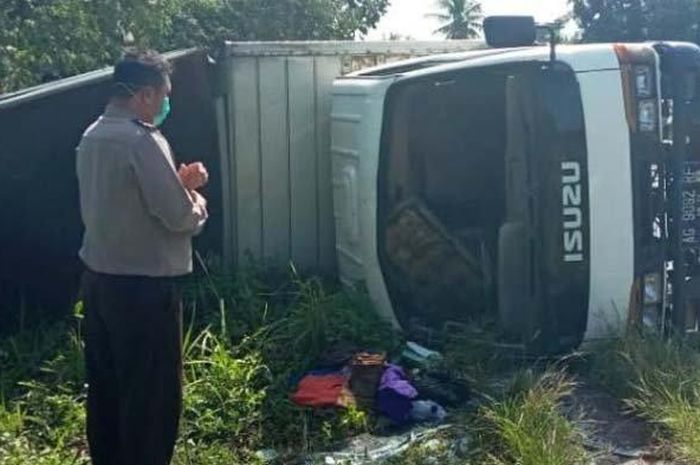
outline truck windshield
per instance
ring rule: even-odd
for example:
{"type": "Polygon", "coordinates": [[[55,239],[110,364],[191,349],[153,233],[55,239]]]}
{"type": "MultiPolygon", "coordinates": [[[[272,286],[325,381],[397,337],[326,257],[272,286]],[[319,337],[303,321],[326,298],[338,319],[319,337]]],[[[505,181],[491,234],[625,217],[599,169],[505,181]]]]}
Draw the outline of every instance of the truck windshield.
{"type": "MultiPolygon", "coordinates": [[[[494,326],[504,319],[501,300],[518,301],[522,312],[525,301],[532,301],[532,309],[543,303],[542,272],[548,259],[565,260],[562,226],[562,149],[573,132],[585,138],[578,87],[572,71],[563,80],[560,73],[544,73],[542,64],[532,62],[466,70],[399,82],[387,94],[379,177],[378,241],[380,261],[396,315],[406,329],[426,327],[441,328],[448,322],[477,322],[494,326]],[[551,219],[537,213],[545,204],[555,210],[551,219]],[[542,244],[542,229],[550,231],[552,244],[542,244]],[[505,282],[512,295],[503,296],[497,283],[505,282]],[[512,276],[502,276],[498,268],[509,269],[512,276]],[[537,174],[544,169],[552,173],[537,174]]],[[[584,263],[583,215],[574,212],[571,225],[576,225],[568,264],[584,263]]],[[[584,164],[564,166],[578,176],[585,175],[585,140],[577,152],[583,154],[584,164]]],[[[523,316],[511,315],[510,327],[521,326],[523,316]]],[[[540,318],[541,312],[533,310],[533,318],[540,318]]]]}

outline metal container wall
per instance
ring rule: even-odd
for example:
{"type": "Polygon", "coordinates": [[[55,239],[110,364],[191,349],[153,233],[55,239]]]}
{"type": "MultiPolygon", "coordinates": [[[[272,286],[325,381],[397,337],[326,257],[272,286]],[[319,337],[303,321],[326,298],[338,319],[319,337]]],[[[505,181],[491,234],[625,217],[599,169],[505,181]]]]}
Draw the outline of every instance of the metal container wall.
{"type": "Polygon", "coordinates": [[[335,274],[336,264],[332,190],[330,134],[331,90],[334,79],[346,73],[388,62],[424,55],[461,51],[483,46],[479,41],[444,41],[440,42],[322,42],[228,43],[223,64],[225,73],[223,94],[216,103],[219,118],[224,219],[223,251],[226,261],[232,264],[244,264],[251,258],[269,264],[285,266],[290,262],[303,270],[335,274]]]}
{"type": "MultiPolygon", "coordinates": [[[[81,267],[77,254],[81,242],[83,229],[80,217],[77,179],[75,173],[75,149],[84,130],[101,114],[110,94],[111,69],[105,69],[53,82],[0,97],[0,163],[3,167],[4,175],[0,188],[0,200],[3,206],[3,218],[0,222],[0,334],[69,312],[76,298],[81,267]]],[[[215,116],[212,103],[211,69],[205,51],[188,50],[167,54],[176,67],[173,77],[172,112],[162,129],[172,146],[178,161],[202,160],[210,167],[216,168],[219,160],[215,116]]],[[[203,234],[197,238],[196,247],[204,255],[221,253],[221,187],[217,169],[212,169],[212,178],[205,191],[209,204],[211,218],[203,234]]]]}

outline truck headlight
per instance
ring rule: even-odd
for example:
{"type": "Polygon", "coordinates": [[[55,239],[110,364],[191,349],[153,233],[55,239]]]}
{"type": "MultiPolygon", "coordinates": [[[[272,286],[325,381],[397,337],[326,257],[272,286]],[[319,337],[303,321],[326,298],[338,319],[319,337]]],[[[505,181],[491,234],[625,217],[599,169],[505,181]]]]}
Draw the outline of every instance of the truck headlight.
{"type": "Polygon", "coordinates": [[[657,102],[654,100],[641,100],[638,105],[638,122],[640,131],[649,132],[655,131],[657,127],[658,111],[657,102]]]}
{"type": "Polygon", "coordinates": [[[654,305],[662,303],[662,281],[660,273],[654,273],[652,274],[648,274],[644,276],[644,286],[643,295],[644,305],[654,305]]]}
{"type": "Polygon", "coordinates": [[[650,66],[643,66],[635,66],[634,71],[635,88],[637,97],[640,98],[648,98],[653,96],[655,86],[653,80],[654,74],[650,66]]]}

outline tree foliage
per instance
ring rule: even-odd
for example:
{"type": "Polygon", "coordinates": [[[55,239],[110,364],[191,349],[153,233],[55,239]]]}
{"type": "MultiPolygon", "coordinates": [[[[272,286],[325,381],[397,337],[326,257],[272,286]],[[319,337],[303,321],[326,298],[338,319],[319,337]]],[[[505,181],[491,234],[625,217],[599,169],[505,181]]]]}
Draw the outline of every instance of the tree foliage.
{"type": "Polygon", "coordinates": [[[437,4],[439,11],[426,16],[437,19],[442,25],[435,32],[443,35],[448,39],[468,39],[477,37],[481,29],[482,14],[481,5],[478,1],[470,0],[438,0],[437,4]]]}
{"type": "Polygon", "coordinates": [[[389,0],[1,0],[0,5],[0,92],[13,90],[44,81],[83,72],[113,63],[125,45],[148,46],[162,51],[195,46],[215,47],[225,40],[292,40],[351,39],[357,34],[364,34],[377,23],[389,4],[389,0]]]}
{"type": "Polygon", "coordinates": [[[696,0],[570,0],[575,18],[581,30],[581,39],[586,42],[634,41],[657,40],[680,40],[700,43],[700,2],[696,0]]]}

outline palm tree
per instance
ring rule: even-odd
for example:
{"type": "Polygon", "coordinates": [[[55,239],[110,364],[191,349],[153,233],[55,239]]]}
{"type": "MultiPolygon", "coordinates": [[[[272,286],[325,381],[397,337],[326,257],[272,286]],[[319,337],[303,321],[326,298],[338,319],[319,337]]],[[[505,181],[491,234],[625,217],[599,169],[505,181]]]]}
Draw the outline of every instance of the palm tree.
{"type": "Polygon", "coordinates": [[[468,39],[478,37],[479,33],[482,28],[481,23],[483,17],[482,13],[481,4],[476,0],[437,0],[437,5],[440,11],[426,15],[428,17],[434,18],[441,22],[441,26],[434,32],[446,35],[446,39],[468,39]]]}

